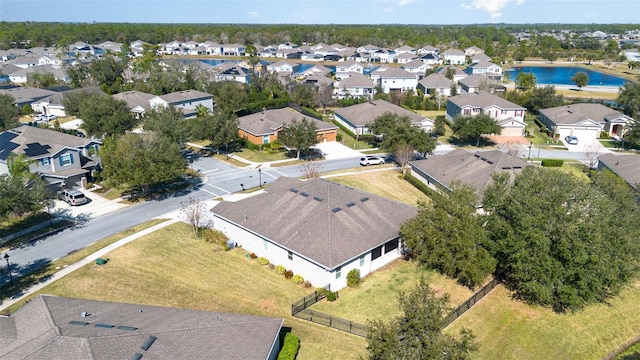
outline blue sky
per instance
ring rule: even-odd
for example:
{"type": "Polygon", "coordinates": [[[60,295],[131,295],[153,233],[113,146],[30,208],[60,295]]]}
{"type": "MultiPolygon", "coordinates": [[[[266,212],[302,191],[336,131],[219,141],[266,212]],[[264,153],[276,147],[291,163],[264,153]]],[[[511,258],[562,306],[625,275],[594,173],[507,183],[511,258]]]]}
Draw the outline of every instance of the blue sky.
{"type": "Polygon", "coordinates": [[[286,23],[309,24],[439,24],[510,23],[514,24],[533,23],[563,23],[582,24],[605,23],[629,23],[640,24],[640,0],[323,0],[183,0],[25,0],[0,0],[0,21],[109,22],[156,23],[252,23],[271,24],[286,23]]]}

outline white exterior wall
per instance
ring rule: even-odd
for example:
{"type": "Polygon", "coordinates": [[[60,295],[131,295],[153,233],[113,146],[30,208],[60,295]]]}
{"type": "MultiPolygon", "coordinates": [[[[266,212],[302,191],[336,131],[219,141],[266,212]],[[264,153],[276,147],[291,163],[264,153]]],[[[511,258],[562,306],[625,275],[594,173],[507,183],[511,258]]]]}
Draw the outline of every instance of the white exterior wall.
{"type": "Polygon", "coordinates": [[[409,90],[415,90],[417,86],[418,82],[417,78],[410,78],[412,79],[406,78],[402,79],[396,78],[381,78],[380,81],[381,86],[384,93],[389,93],[393,89],[401,89],[403,92],[409,90]]]}
{"type": "Polygon", "coordinates": [[[340,116],[336,114],[334,118],[335,118],[335,120],[347,128],[352,132],[355,134],[362,134],[362,128],[359,128],[355,127],[344,119],[340,117],[340,116]]]}
{"type": "Polygon", "coordinates": [[[4,163],[0,162],[0,175],[8,174],[8,167],[6,163],[4,163]]]}

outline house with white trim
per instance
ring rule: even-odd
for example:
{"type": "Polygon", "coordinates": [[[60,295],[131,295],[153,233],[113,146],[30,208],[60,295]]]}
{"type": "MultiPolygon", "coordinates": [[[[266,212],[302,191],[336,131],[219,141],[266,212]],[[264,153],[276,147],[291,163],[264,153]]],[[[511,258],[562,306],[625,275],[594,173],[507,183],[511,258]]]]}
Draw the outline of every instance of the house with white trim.
{"type": "Polygon", "coordinates": [[[142,119],[147,111],[151,110],[150,100],[154,98],[155,95],[134,90],[130,91],[124,92],[112,95],[112,97],[118,100],[121,100],[126,102],[129,109],[134,114],[137,119],[142,119]]]}
{"type": "Polygon", "coordinates": [[[470,65],[466,68],[466,72],[470,75],[482,75],[487,77],[492,80],[497,81],[502,81],[503,71],[502,67],[498,65],[488,61],[480,61],[470,65]]]}
{"type": "Polygon", "coordinates": [[[411,61],[402,65],[401,68],[410,73],[414,74],[418,80],[424,78],[427,70],[432,69],[432,66],[429,65],[418,59],[415,59],[411,61]]]}
{"type": "Polygon", "coordinates": [[[569,135],[576,136],[579,140],[593,140],[600,137],[601,132],[605,132],[610,136],[622,136],[634,124],[634,119],[620,112],[607,107],[601,104],[582,103],[568,105],[539,110],[539,119],[548,129],[552,131],[554,136],[562,139],[569,135]]]}
{"type": "Polygon", "coordinates": [[[370,134],[368,126],[378,118],[386,113],[391,113],[400,116],[409,118],[412,125],[422,127],[427,126],[424,120],[431,120],[414,112],[380,99],[362,103],[353,105],[348,107],[336,109],[334,115],[335,120],[354,134],[359,135],[363,135],[370,134]]]}
{"type": "Polygon", "coordinates": [[[447,64],[456,65],[460,65],[465,64],[466,60],[466,56],[464,52],[460,50],[454,49],[449,49],[442,54],[442,58],[443,58],[445,63],[447,64]]]}
{"type": "Polygon", "coordinates": [[[320,178],[305,181],[281,176],[261,193],[236,202],[222,201],[212,209],[214,216],[214,228],[224,233],[231,240],[247,251],[268,259],[272,264],[281,265],[299,275],[316,287],[327,287],[334,292],[347,286],[346,276],[351,270],[358,269],[363,277],[402,256],[404,245],[399,236],[400,225],[417,214],[417,208],[320,178]]]}
{"type": "Polygon", "coordinates": [[[165,107],[172,106],[181,109],[185,115],[185,118],[191,118],[197,116],[197,106],[201,105],[208,109],[210,113],[213,113],[213,96],[210,94],[196,90],[185,90],[181,91],[175,92],[160,96],[156,96],[149,100],[150,105],[152,109],[159,107],[165,107]]]}
{"type": "Polygon", "coordinates": [[[349,77],[354,74],[358,74],[363,75],[364,69],[363,64],[354,60],[345,60],[347,61],[339,62],[336,66],[336,79],[339,81],[349,77]]]}
{"type": "Polygon", "coordinates": [[[335,98],[342,99],[350,97],[366,97],[367,99],[371,99],[375,92],[375,85],[371,79],[363,75],[356,73],[336,83],[334,89],[335,98]]]}
{"type": "Polygon", "coordinates": [[[384,93],[388,93],[394,91],[398,91],[402,92],[409,91],[415,91],[418,83],[418,77],[414,74],[399,68],[389,68],[389,69],[381,73],[379,83],[384,93]]]}
{"type": "Polygon", "coordinates": [[[447,98],[446,117],[448,120],[453,121],[459,116],[476,116],[482,114],[487,114],[499,124],[502,128],[501,135],[508,136],[524,136],[526,128],[525,117],[526,108],[511,102],[491,93],[484,91],[476,93],[463,94],[447,98]]]}

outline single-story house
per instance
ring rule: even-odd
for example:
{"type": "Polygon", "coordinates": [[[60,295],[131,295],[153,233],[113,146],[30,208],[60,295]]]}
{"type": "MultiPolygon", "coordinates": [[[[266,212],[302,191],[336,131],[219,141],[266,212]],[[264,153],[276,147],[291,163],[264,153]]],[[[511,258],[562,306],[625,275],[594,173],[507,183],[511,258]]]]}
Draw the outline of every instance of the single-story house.
{"type": "Polygon", "coordinates": [[[455,121],[456,117],[461,116],[475,116],[481,114],[486,114],[495,120],[502,128],[501,135],[508,136],[524,136],[526,128],[525,117],[526,108],[513,103],[498,96],[481,90],[480,92],[463,94],[447,98],[446,118],[451,121],[455,121]]]}
{"type": "Polygon", "coordinates": [[[221,313],[164,307],[59,297],[50,295],[39,295],[10,316],[0,316],[0,358],[20,360],[35,359],[99,360],[118,359],[182,359],[186,358],[276,360],[280,349],[280,335],[283,319],[241,314],[221,313]]]}
{"type": "Polygon", "coordinates": [[[408,116],[413,124],[421,124],[427,118],[404,108],[390,103],[381,99],[371,101],[337,109],[334,114],[334,119],[353,133],[357,135],[361,135],[370,134],[368,127],[369,124],[373,123],[375,119],[386,113],[391,113],[403,116],[408,116]]]}
{"type": "Polygon", "coordinates": [[[155,95],[134,90],[111,95],[118,100],[122,100],[126,102],[131,112],[135,114],[136,118],[140,119],[144,118],[145,113],[151,109],[150,100],[155,97],[155,95]]]}
{"type": "Polygon", "coordinates": [[[403,243],[399,236],[400,225],[417,214],[417,208],[320,178],[305,181],[281,176],[262,193],[236,202],[223,201],[213,208],[215,228],[225,234],[244,249],[261,257],[266,257],[272,264],[281,265],[299,275],[316,287],[328,287],[334,291],[345,288],[347,274],[353,269],[359,269],[361,276],[365,276],[402,256],[403,243]]]}
{"type": "Polygon", "coordinates": [[[334,71],[333,70],[323,65],[314,65],[314,66],[304,71],[300,72],[300,76],[304,76],[305,77],[313,75],[320,76],[325,76],[330,74],[334,71]]]}
{"type": "Polygon", "coordinates": [[[598,157],[598,170],[602,170],[606,169],[611,171],[626,181],[634,190],[638,191],[640,184],[640,155],[636,154],[628,154],[620,155],[611,153],[607,153],[598,157]]]}
{"type": "Polygon", "coordinates": [[[334,125],[303,114],[291,108],[287,107],[286,108],[265,110],[260,112],[244,116],[238,118],[238,131],[240,137],[247,140],[256,145],[268,144],[278,139],[278,134],[283,128],[294,120],[306,119],[316,125],[318,142],[335,141],[337,136],[338,127],[334,125]]]}
{"type": "Polygon", "coordinates": [[[484,75],[475,74],[468,76],[457,81],[460,94],[461,93],[472,93],[482,91],[489,91],[493,93],[498,92],[502,92],[506,91],[506,87],[502,85],[494,80],[484,75]]]}
{"type": "Polygon", "coordinates": [[[197,114],[196,106],[201,105],[208,109],[210,113],[213,113],[214,104],[212,95],[198,90],[185,90],[176,92],[175,92],[160,96],[156,96],[149,100],[150,106],[153,109],[159,106],[166,107],[170,105],[182,109],[185,113],[185,118],[195,117],[197,114]]]}
{"type": "Polygon", "coordinates": [[[446,154],[432,156],[427,159],[410,162],[412,175],[427,185],[439,190],[451,191],[454,181],[475,186],[478,195],[482,194],[485,188],[493,182],[492,174],[507,172],[516,176],[529,164],[523,160],[498,150],[485,151],[473,153],[460,149],[456,149],[446,154]]]}
{"type": "Polygon", "coordinates": [[[484,50],[476,46],[470,46],[472,47],[465,48],[464,52],[466,56],[472,57],[473,56],[479,54],[484,54],[484,50]]]}
{"type": "MultiPolygon", "coordinates": [[[[63,117],[67,116],[64,104],[64,98],[68,95],[77,92],[85,92],[95,93],[106,96],[107,94],[97,87],[93,87],[74,89],[67,89],[66,87],[62,87],[62,89],[56,89],[56,93],[31,103],[31,108],[36,112],[51,115],[55,115],[59,117],[63,117]]],[[[48,88],[53,91],[55,89],[48,88]]]]}
{"type": "Polygon", "coordinates": [[[369,78],[358,73],[353,73],[352,75],[343,79],[336,83],[334,90],[335,96],[340,99],[348,97],[365,97],[369,100],[374,94],[375,87],[373,81],[369,78]]]}
{"type": "Polygon", "coordinates": [[[452,75],[451,80],[457,83],[458,82],[462,79],[463,79],[469,76],[468,74],[458,67],[453,65],[447,65],[440,68],[436,69],[436,73],[440,74],[446,77],[448,72],[451,72],[453,76],[452,75]]]}
{"type": "Polygon", "coordinates": [[[622,136],[630,127],[635,122],[632,118],[620,112],[607,107],[601,104],[582,103],[556,107],[553,108],[541,109],[539,118],[541,122],[551,130],[556,137],[563,138],[568,135],[572,135],[582,139],[598,139],[602,130],[612,136],[622,136]]]}
{"type": "Polygon", "coordinates": [[[266,65],[269,72],[276,72],[280,74],[286,74],[292,76],[297,76],[300,66],[299,64],[291,62],[285,60],[281,60],[274,63],[266,65]]]}
{"type": "Polygon", "coordinates": [[[29,167],[30,172],[41,176],[52,189],[68,188],[86,185],[87,182],[92,180],[92,171],[101,168],[98,152],[102,142],[96,139],[80,137],[52,130],[25,125],[0,133],[0,175],[8,173],[7,161],[11,154],[28,156],[32,161],[29,167]]]}
{"type": "Polygon", "coordinates": [[[21,108],[25,105],[32,105],[30,104],[46,97],[55,95],[57,93],[54,91],[43,89],[27,86],[19,86],[15,87],[6,89],[0,89],[0,94],[4,94],[12,96],[15,100],[15,105],[21,108]]]}

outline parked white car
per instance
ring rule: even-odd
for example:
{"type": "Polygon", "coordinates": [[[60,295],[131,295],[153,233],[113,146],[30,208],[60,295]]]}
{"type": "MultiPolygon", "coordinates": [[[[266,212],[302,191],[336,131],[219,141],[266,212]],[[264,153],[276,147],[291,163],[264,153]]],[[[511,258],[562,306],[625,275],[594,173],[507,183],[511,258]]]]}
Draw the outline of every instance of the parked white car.
{"type": "Polygon", "coordinates": [[[380,165],[385,163],[385,159],[381,157],[377,156],[367,155],[369,156],[362,157],[360,160],[360,165],[364,166],[375,165],[380,165]]]}

